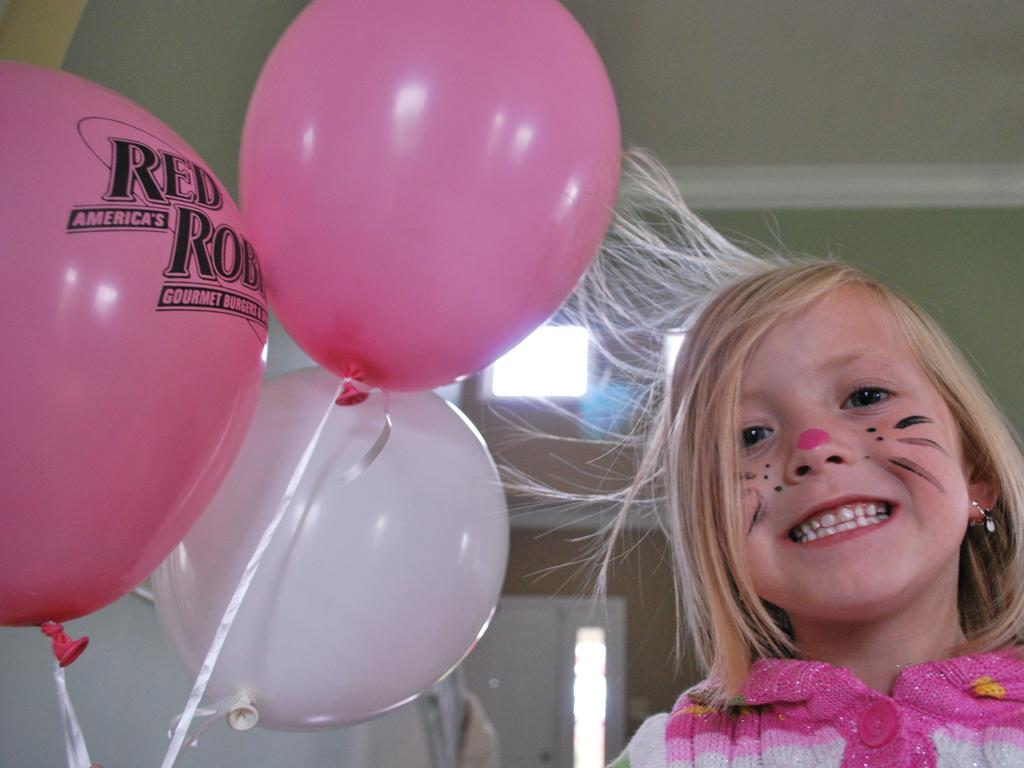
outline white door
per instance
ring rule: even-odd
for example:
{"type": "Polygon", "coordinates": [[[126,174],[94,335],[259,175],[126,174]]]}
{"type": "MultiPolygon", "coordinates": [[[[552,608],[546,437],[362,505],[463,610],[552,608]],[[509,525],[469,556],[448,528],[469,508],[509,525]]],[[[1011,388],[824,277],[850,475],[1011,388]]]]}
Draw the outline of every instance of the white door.
{"type": "Polygon", "coordinates": [[[466,686],[478,695],[498,733],[502,757],[501,768],[573,768],[573,678],[577,630],[583,626],[600,627],[605,630],[607,695],[605,722],[605,761],[611,761],[621,748],[624,728],[624,677],[625,607],[623,598],[608,598],[606,606],[596,609],[588,598],[503,597],[488,630],[464,664],[466,686]]]}

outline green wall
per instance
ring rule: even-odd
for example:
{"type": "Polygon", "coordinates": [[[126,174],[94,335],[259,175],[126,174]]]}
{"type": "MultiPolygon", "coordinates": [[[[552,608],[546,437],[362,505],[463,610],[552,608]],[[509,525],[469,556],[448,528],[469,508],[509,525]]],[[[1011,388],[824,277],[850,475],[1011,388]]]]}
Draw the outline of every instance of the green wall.
{"type": "Polygon", "coordinates": [[[770,214],[763,212],[708,212],[707,219],[723,232],[772,246],[781,242],[790,252],[838,256],[905,292],[931,313],[963,350],[1019,432],[1024,432],[1024,314],[1021,303],[1024,290],[1024,209],[920,209],[781,211],[770,214]]]}
{"type": "MultiPolygon", "coordinates": [[[[761,212],[710,212],[707,218],[722,230],[770,244],[778,237],[789,250],[817,254],[835,253],[906,291],[933,313],[976,364],[990,388],[1019,429],[1024,427],[1024,392],[1018,384],[1024,372],[1020,340],[1024,332],[1019,296],[1024,287],[1024,209],[781,211],[772,216],[761,212]]],[[[95,0],[87,4],[63,65],[66,69],[106,85],[136,100],[170,125],[194,147],[233,193],[237,184],[237,154],[245,108],[259,70],[277,38],[304,5],[306,0],[218,0],[212,3],[201,0],[95,0]]]]}
{"type": "Polygon", "coordinates": [[[273,45],[300,10],[307,4],[307,0],[172,0],[94,0],[86,5],[62,68],[102,84],[130,98],[164,121],[193,147],[237,199],[238,150],[245,110],[260,70],[273,45]]]}

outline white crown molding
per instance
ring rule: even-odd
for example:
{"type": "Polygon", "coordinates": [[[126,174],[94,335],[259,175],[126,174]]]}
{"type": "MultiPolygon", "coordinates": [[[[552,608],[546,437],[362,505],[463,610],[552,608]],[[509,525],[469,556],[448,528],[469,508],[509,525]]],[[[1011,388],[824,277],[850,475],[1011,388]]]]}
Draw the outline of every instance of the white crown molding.
{"type": "Polygon", "coordinates": [[[677,166],[670,169],[688,204],[698,210],[778,209],[924,208],[1024,207],[1024,165],[813,165],[710,167],[677,166]]]}

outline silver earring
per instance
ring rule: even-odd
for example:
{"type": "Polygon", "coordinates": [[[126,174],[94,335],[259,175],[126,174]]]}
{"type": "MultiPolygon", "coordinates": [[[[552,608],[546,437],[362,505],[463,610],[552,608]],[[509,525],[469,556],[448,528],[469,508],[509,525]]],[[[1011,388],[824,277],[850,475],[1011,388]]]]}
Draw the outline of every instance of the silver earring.
{"type": "Polygon", "coordinates": [[[990,510],[983,507],[976,501],[972,500],[972,506],[978,510],[980,517],[972,517],[969,524],[972,526],[976,526],[984,524],[986,531],[990,534],[995,532],[995,522],[990,510]]]}

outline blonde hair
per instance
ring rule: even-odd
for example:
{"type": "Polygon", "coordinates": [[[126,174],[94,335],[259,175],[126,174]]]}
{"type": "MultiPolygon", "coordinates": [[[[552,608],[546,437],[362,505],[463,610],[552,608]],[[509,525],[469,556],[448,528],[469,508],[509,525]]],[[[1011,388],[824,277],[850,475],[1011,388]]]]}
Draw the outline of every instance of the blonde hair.
{"type": "Polygon", "coordinates": [[[756,256],[728,242],[686,208],[669,176],[646,154],[627,156],[628,184],[598,264],[581,285],[572,308],[580,319],[599,322],[598,338],[614,340],[604,351],[631,379],[644,379],[643,363],[615,356],[615,341],[635,337],[637,328],[653,336],[671,329],[686,331],[668,387],[667,373],[648,366],[645,382],[650,392],[642,453],[634,482],[617,496],[621,511],[608,529],[599,582],[604,583],[618,537],[633,514],[659,510],[672,548],[680,624],[690,636],[698,660],[709,674],[711,702],[723,705],[740,691],[754,658],[799,656],[784,612],[757,597],[746,562],[740,497],[739,396],[743,367],[760,339],[780,320],[833,291],[852,287],[866,292],[890,309],[920,366],[948,406],[959,427],[965,468],[971,482],[987,482],[999,496],[992,513],[998,522],[994,535],[977,528],[965,535],[961,549],[958,604],[966,643],[952,653],[983,652],[1018,642],[1024,635],[1024,567],[1019,536],[1024,527],[1024,458],[1010,426],[954,345],[937,324],[908,298],[843,262],[769,253],[756,256]]]}

